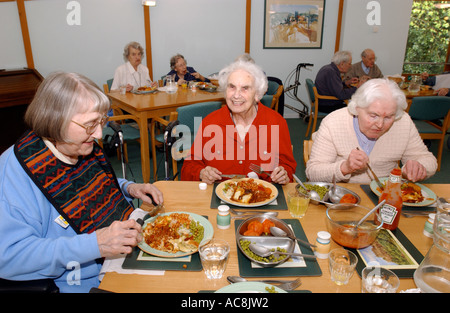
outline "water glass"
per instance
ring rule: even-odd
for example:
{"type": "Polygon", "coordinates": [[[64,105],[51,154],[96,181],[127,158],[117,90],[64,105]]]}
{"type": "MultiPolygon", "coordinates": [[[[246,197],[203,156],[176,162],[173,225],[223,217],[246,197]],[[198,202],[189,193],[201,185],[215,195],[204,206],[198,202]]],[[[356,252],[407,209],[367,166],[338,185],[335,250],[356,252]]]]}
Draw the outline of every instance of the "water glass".
{"type": "Polygon", "coordinates": [[[357,256],[352,252],[342,248],[338,248],[333,250],[329,253],[329,267],[331,276],[331,280],[338,285],[346,285],[353,274],[358,260],[357,256]]]}
{"type": "Polygon", "coordinates": [[[204,271],[208,279],[217,279],[221,278],[225,270],[227,265],[230,248],[229,244],[225,241],[220,239],[211,239],[211,241],[199,247],[199,252],[202,265],[204,271]]]}
{"type": "Polygon", "coordinates": [[[173,75],[167,75],[165,79],[166,81],[166,92],[170,94],[172,94],[176,92],[178,88],[173,75]]]}
{"type": "Polygon", "coordinates": [[[124,94],[122,95],[126,94],[126,90],[127,86],[125,85],[120,85],[119,90],[120,90],[120,94],[124,94]]]}
{"type": "Polygon", "coordinates": [[[361,274],[362,284],[362,293],[396,293],[400,283],[400,281],[396,274],[389,270],[379,266],[369,266],[364,268],[361,274]]]}
{"type": "Polygon", "coordinates": [[[310,201],[310,197],[309,194],[307,195],[301,193],[296,190],[298,189],[295,189],[288,191],[288,198],[287,196],[288,203],[287,203],[290,214],[292,217],[299,218],[303,217],[306,213],[310,201]]]}

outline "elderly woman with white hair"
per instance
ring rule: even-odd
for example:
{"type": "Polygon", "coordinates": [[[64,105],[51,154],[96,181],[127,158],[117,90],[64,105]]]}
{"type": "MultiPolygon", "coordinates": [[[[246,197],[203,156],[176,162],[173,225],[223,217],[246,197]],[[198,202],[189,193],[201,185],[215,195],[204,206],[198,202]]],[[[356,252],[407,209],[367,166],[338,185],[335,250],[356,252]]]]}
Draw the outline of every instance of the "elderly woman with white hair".
{"type": "Polygon", "coordinates": [[[116,69],[112,85],[110,90],[118,90],[122,86],[126,86],[126,91],[129,92],[140,87],[147,86],[155,86],[158,84],[156,82],[152,82],[149,75],[149,71],[147,67],[141,63],[144,55],[144,50],[141,45],[137,42],[130,42],[124,47],[123,58],[125,63],[121,65],[116,69]]]}
{"type": "Polygon", "coordinates": [[[254,163],[261,166],[263,170],[270,175],[260,174],[259,178],[276,183],[285,184],[291,181],[297,165],[293,155],[288,126],[284,118],[273,110],[261,104],[260,100],[266,91],[268,84],[266,76],[261,68],[252,62],[236,61],[219,72],[219,86],[224,91],[227,105],[207,116],[202,122],[191,149],[191,154],[184,162],[181,173],[181,180],[203,181],[209,184],[224,179],[221,175],[247,175],[250,171],[250,164],[254,163]]]}
{"type": "Polygon", "coordinates": [[[367,170],[368,163],[379,177],[388,176],[391,170],[401,162],[403,176],[407,179],[413,181],[423,180],[433,175],[437,168],[437,161],[433,154],[426,148],[413,122],[408,114],[403,111],[407,108],[406,98],[404,94],[395,83],[386,79],[373,79],[362,85],[352,97],[348,107],[337,110],[328,115],[323,120],[318,131],[312,135],[313,143],[311,154],[306,167],[307,178],[311,181],[322,181],[331,182],[334,174],[337,181],[368,184],[373,179],[367,170]]]}

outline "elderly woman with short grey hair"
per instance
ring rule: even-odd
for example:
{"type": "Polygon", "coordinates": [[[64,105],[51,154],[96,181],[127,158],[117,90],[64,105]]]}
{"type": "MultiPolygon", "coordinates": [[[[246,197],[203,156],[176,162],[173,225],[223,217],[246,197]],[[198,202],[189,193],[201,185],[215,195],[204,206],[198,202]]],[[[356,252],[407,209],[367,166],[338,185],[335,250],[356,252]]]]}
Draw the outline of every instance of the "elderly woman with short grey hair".
{"type": "Polygon", "coordinates": [[[191,154],[184,162],[181,173],[181,180],[203,181],[209,184],[237,175],[246,175],[253,171],[249,168],[251,163],[261,166],[266,173],[251,173],[261,179],[281,184],[287,184],[292,180],[297,164],[293,155],[289,131],[285,119],[275,111],[263,105],[260,101],[267,89],[268,83],[266,76],[261,68],[252,62],[242,61],[236,61],[219,72],[219,79],[220,89],[224,92],[227,105],[205,117],[202,122],[191,149],[191,154]]]}
{"type": "Polygon", "coordinates": [[[406,98],[404,94],[395,83],[387,79],[372,79],[361,86],[352,97],[348,107],[337,110],[331,113],[324,118],[317,132],[312,135],[313,143],[311,154],[306,166],[306,176],[311,181],[318,181],[331,182],[333,177],[342,182],[368,184],[374,178],[368,170],[368,163],[378,177],[388,176],[391,170],[401,162],[403,177],[411,181],[420,181],[433,176],[437,168],[437,160],[424,144],[413,122],[408,114],[403,111],[407,108],[406,98]]]}
{"type": "Polygon", "coordinates": [[[147,86],[155,86],[158,84],[156,82],[152,82],[149,75],[149,71],[147,67],[141,63],[144,55],[144,50],[141,45],[137,42],[130,42],[124,47],[123,58],[125,63],[121,65],[116,69],[112,85],[110,90],[118,90],[122,86],[126,86],[126,91],[129,92],[140,87],[147,86]]]}
{"type": "Polygon", "coordinates": [[[170,75],[174,76],[175,81],[179,86],[190,81],[205,82],[210,82],[210,80],[199,73],[192,67],[187,67],[187,62],[183,55],[179,54],[175,54],[177,55],[172,56],[170,60],[170,65],[171,71],[166,75],[170,75]]]}
{"type": "Polygon", "coordinates": [[[86,292],[99,285],[99,274],[102,264],[102,258],[128,254],[142,239],[142,228],[132,217],[144,214],[139,210],[135,210],[131,201],[134,197],[151,203],[150,195],[158,204],[163,201],[162,193],[151,184],[138,184],[117,178],[103,151],[96,141],[102,137],[102,128],[108,119],[106,114],[110,107],[110,101],[91,80],[79,74],[58,72],[48,75],[40,85],[25,115],[25,120],[30,129],[11,147],[0,156],[0,233],[2,237],[0,248],[0,277],[9,280],[36,280],[45,278],[53,280],[61,292],[86,292]]]}

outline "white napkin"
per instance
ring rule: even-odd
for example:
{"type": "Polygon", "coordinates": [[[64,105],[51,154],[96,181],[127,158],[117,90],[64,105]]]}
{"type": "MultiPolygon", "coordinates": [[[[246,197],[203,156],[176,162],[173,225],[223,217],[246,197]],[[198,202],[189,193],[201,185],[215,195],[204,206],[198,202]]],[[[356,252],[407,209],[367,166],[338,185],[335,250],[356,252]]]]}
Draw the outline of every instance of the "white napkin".
{"type": "Polygon", "coordinates": [[[450,74],[442,74],[436,76],[436,81],[434,86],[433,87],[434,90],[437,90],[443,88],[450,88],[450,74]]]}
{"type": "MultiPolygon", "coordinates": [[[[163,270],[147,270],[127,269],[123,269],[122,266],[126,256],[124,255],[114,257],[105,259],[102,267],[99,274],[99,280],[102,280],[106,272],[116,272],[122,274],[130,274],[151,275],[164,275],[165,271],[163,270]]],[[[139,208],[137,208],[131,213],[130,218],[136,220],[139,218],[143,218],[147,213],[147,212],[139,208]]]]}

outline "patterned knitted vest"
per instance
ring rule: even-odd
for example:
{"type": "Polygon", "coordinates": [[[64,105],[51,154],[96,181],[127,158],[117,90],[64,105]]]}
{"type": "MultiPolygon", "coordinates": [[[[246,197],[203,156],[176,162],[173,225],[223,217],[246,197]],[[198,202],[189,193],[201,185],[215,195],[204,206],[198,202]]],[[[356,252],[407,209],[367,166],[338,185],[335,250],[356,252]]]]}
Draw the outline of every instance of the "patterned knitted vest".
{"type": "Polygon", "coordinates": [[[90,155],[80,158],[76,165],[69,165],[60,161],[33,131],[29,131],[22,136],[15,145],[14,152],[25,171],[50,202],[75,231],[79,234],[92,232],[100,228],[109,226],[114,220],[126,220],[134,209],[125,198],[121,191],[116,177],[101,148],[95,143],[93,151],[90,155]]]}

